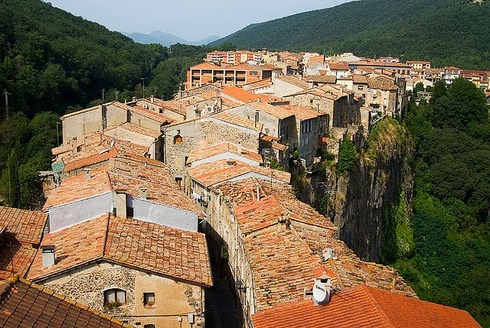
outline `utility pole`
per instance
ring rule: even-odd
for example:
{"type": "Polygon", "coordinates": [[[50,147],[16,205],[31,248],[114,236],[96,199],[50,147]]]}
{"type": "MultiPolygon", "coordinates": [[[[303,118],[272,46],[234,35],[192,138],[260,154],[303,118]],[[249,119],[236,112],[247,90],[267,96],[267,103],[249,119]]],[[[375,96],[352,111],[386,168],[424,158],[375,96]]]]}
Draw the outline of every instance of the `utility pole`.
{"type": "Polygon", "coordinates": [[[105,89],[102,89],[102,102],[104,102],[105,98],[105,89]]]}
{"type": "Polygon", "coordinates": [[[140,78],[142,81],[143,93],[143,97],[142,97],[144,100],[145,96],[145,82],[146,78],[140,78]]]}
{"type": "Polygon", "coordinates": [[[118,101],[119,91],[116,90],[115,93],[115,100],[118,101]]]}
{"type": "Polygon", "coordinates": [[[11,93],[10,93],[5,89],[3,93],[5,97],[6,114],[6,119],[9,119],[9,95],[11,95],[11,93]]]}
{"type": "Polygon", "coordinates": [[[59,140],[59,125],[61,124],[60,122],[56,122],[56,126],[57,138],[57,146],[58,146],[60,145],[59,140]]]}

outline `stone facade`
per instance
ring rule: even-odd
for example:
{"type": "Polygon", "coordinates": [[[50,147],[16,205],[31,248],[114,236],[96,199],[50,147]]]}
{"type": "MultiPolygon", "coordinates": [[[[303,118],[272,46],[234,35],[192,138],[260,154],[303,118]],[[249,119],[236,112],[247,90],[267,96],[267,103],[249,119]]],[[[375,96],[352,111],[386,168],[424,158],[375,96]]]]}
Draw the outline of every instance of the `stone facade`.
{"type": "Polygon", "coordinates": [[[204,328],[204,292],[201,287],[163,277],[108,263],[97,263],[73,270],[63,275],[48,279],[40,283],[52,290],[107,314],[112,315],[121,320],[130,324],[143,327],[147,324],[153,324],[157,327],[168,328],[195,327],[204,328]],[[118,306],[108,306],[104,304],[104,291],[114,288],[124,290],[126,294],[126,304],[118,306]],[[144,304],[144,293],[154,293],[155,303],[144,304]],[[194,320],[194,324],[189,323],[189,317],[194,320]]]}

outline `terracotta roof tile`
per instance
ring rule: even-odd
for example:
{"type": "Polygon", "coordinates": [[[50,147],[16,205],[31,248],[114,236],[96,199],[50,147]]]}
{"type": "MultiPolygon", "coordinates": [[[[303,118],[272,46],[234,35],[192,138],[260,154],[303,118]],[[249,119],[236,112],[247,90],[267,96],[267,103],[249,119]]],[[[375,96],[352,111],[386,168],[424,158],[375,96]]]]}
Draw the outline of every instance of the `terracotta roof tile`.
{"type": "Polygon", "coordinates": [[[23,280],[19,281],[11,281],[0,282],[0,326],[5,327],[34,327],[45,328],[78,327],[98,327],[102,328],[125,327],[121,322],[62,296],[54,294],[50,291],[42,287],[23,280]],[[91,322],[97,325],[88,325],[91,322]]]}
{"type": "Polygon", "coordinates": [[[320,113],[308,107],[301,106],[297,105],[285,105],[281,107],[291,112],[298,120],[302,121],[317,118],[317,117],[325,115],[325,114],[320,113]]]}
{"type": "MultiPolygon", "coordinates": [[[[153,138],[157,138],[161,135],[161,131],[157,131],[132,123],[126,122],[126,123],[106,129],[105,131],[106,135],[108,131],[121,129],[136,133],[145,136],[153,138]]],[[[169,122],[172,122],[172,120],[168,119],[169,122]]]]}
{"type": "Polygon", "coordinates": [[[258,163],[262,163],[262,155],[229,142],[219,143],[210,145],[196,146],[191,152],[188,159],[187,164],[189,164],[205,159],[211,158],[215,156],[227,153],[232,153],[241,156],[258,163]]]}
{"type": "Polygon", "coordinates": [[[188,169],[188,172],[192,179],[197,181],[205,187],[210,187],[231,179],[236,179],[241,176],[245,178],[251,175],[257,174],[265,177],[269,180],[272,174],[274,181],[280,181],[289,183],[291,175],[287,172],[268,169],[264,167],[252,166],[239,161],[220,160],[209,163],[202,164],[188,169]]]}
{"type": "Polygon", "coordinates": [[[81,175],[65,178],[60,186],[52,190],[44,206],[45,209],[100,195],[112,191],[125,193],[137,198],[141,197],[142,190],[146,190],[146,199],[149,201],[166,205],[195,213],[201,213],[197,207],[181,190],[162,162],[129,153],[119,155],[103,166],[89,171],[81,175]]]}
{"type": "Polygon", "coordinates": [[[107,171],[107,166],[89,171],[87,173],[76,176],[66,178],[60,186],[52,190],[43,208],[45,211],[49,208],[96,196],[105,193],[112,191],[111,185],[107,171]]]}
{"type": "Polygon", "coordinates": [[[250,107],[256,110],[258,110],[273,116],[279,119],[285,119],[294,115],[292,112],[280,106],[276,106],[265,103],[257,102],[253,102],[245,105],[245,106],[250,107]]]}
{"type": "Polygon", "coordinates": [[[296,327],[313,328],[326,326],[335,328],[354,327],[428,327],[455,327],[480,327],[476,321],[465,311],[394,294],[390,292],[362,285],[354,288],[343,290],[334,294],[328,304],[316,306],[312,300],[304,300],[281,305],[274,308],[259,312],[252,316],[254,328],[296,327]]]}
{"type": "Polygon", "coordinates": [[[280,76],[282,77],[278,77],[277,79],[283,82],[285,82],[301,88],[305,89],[305,90],[309,88],[309,84],[307,81],[301,80],[299,78],[291,76],[280,76]]]}
{"type": "Polygon", "coordinates": [[[174,120],[172,120],[165,116],[161,114],[151,110],[138,106],[129,106],[130,107],[128,109],[132,112],[136,113],[162,124],[166,123],[170,123],[174,120]]]}
{"type": "Polygon", "coordinates": [[[374,89],[379,89],[383,90],[392,91],[398,90],[398,88],[393,79],[382,76],[378,76],[376,77],[370,77],[368,78],[368,82],[369,88],[374,89]]]}
{"type": "Polygon", "coordinates": [[[8,207],[0,206],[0,226],[5,227],[5,232],[18,241],[34,244],[38,244],[40,242],[47,219],[47,214],[36,211],[25,210],[8,207]]]}
{"type": "Polygon", "coordinates": [[[37,255],[28,277],[37,280],[72,269],[77,268],[94,261],[106,261],[140,270],[146,271],[205,286],[211,286],[212,282],[208,250],[204,234],[165,226],[158,224],[127,218],[114,217],[109,214],[87,221],[65,229],[46,235],[41,245],[55,245],[56,264],[47,268],[42,268],[42,254],[37,255]]]}
{"type": "Polygon", "coordinates": [[[337,79],[335,75],[309,75],[304,78],[307,82],[308,81],[319,83],[336,83],[337,79]]]}
{"type": "Polygon", "coordinates": [[[328,64],[330,70],[340,70],[347,71],[349,70],[349,66],[347,62],[341,61],[329,61],[328,64]]]}
{"type": "Polygon", "coordinates": [[[280,100],[280,98],[268,95],[260,94],[255,94],[242,88],[235,86],[231,86],[220,89],[222,93],[239,101],[245,103],[254,102],[258,102],[258,101],[266,103],[268,102],[280,100]]]}
{"type": "Polygon", "coordinates": [[[11,277],[16,274],[24,278],[26,274],[33,261],[37,251],[38,250],[29,245],[24,245],[16,241],[4,241],[0,246],[0,280],[6,279],[11,277]]]}
{"type": "Polygon", "coordinates": [[[262,124],[260,123],[256,125],[254,121],[253,120],[249,120],[240,116],[230,113],[226,111],[224,111],[211,116],[211,117],[218,120],[234,125],[240,126],[243,127],[257,131],[261,131],[262,127],[262,124]]]}
{"type": "Polygon", "coordinates": [[[249,264],[254,275],[254,286],[257,299],[256,305],[258,310],[269,308],[281,303],[303,299],[303,291],[312,287],[313,281],[319,270],[331,274],[335,285],[344,288],[360,285],[364,283],[411,296],[415,295],[411,289],[394,269],[377,264],[362,261],[341,241],[334,236],[337,229],[329,219],[321,215],[308,205],[299,201],[295,196],[290,185],[283,183],[276,183],[271,186],[267,181],[250,178],[241,181],[225,182],[212,189],[224,196],[224,201],[232,207],[239,224],[240,232],[244,235],[243,241],[249,264]],[[325,248],[332,248],[337,256],[336,260],[322,261],[322,255],[325,248]],[[262,198],[258,201],[257,194],[262,198]]]}

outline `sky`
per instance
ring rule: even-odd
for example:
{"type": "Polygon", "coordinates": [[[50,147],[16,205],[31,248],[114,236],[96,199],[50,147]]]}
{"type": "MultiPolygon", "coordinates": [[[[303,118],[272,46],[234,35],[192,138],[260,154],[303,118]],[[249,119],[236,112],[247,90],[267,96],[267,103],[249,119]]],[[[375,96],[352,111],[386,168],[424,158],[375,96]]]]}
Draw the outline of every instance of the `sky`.
{"type": "Polygon", "coordinates": [[[302,12],[330,7],[352,0],[248,0],[244,1],[222,0],[173,0],[167,1],[155,0],[45,0],[54,6],[105,26],[112,31],[149,33],[153,31],[160,31],[173,34],[188,41],[197,41],[212,35],[224,37],[250,24],[262,22],[302,12]]]}

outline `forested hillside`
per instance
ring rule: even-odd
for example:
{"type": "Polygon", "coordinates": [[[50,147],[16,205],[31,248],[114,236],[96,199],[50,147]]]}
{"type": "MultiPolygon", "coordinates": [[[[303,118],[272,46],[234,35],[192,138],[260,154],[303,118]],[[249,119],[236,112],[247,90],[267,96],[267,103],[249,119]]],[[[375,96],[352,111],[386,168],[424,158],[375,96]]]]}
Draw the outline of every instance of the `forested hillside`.
{"type": "Polygon", "coordinates": [[[468,310],[484,327],[490,327],[490,205],[490,135],[489,108],[486,104],[484,95],[472,83],[459,78],[447,87],[441,81],[435,85],[433,97],[429,104],[413,105],[412,110],[406,121],[407,125],[416,142],[416,172],[415,193],[412,205],[412,220],[414,251],[398,259],[394,264],[416,291],[420,298],[468,310]]]}
{"type": "Polygon", "coordinates": [[[104,27],[75,16],[37,0],[1,0],[0,5],[0,91],[2,95],[0,101],[0,204],[32,208],[39,205],[41,193],[37,171],[49,169],[51,158],[50,149],[57,145],[57,118],[69,111],[100,103],[104,94],[105,102],[117,98],[122,101],[133,96],[142,97],[144,81],[147,95],[151,93],[169,100],[178,89],[179,83],[184,80],[188,65],[201,61],[208,49],[204,47],[177,45],[167,48],[160,45],[146,45],[138,44],[119,33],[109,31],[104,27]],[[4,90],[8,92],[8,118],[4,90]]]}
{"type": "Polygon", "coordinates": [[[330,54],[345,52],[352,52],[358,55],[371,57],[382,56],[401,56],[405,60],[431,60],[434,66],[445,66],[454,65],[468,69],[490,69],[490,2],[486,1],[482,4],[474,4],[469,0],[362,0],[343,4],[336,7],[303,13],[263,23],[251,25],[211,44],[216,45],[231,41],[239,47],[249,48],[324,52],[330,54]]]}

